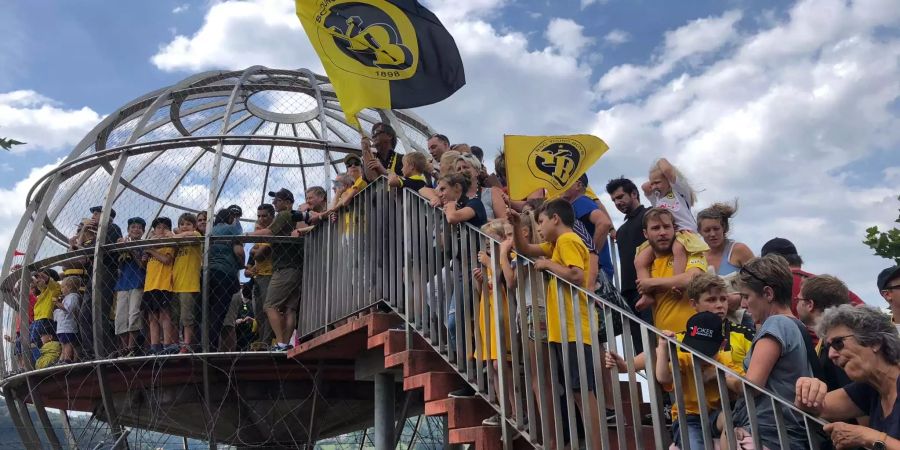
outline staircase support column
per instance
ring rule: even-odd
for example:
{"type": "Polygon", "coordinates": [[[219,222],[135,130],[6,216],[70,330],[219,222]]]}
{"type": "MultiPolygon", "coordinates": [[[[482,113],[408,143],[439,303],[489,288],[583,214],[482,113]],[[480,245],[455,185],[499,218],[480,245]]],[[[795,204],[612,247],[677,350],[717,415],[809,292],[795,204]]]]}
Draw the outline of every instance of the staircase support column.
{"type": "Polygon", "coordinates": [[[396,386],[393,374],[389,373],[377,373],[374,379],[374,431],[375,437],[374,441],[376,450],[389,450],[394,447],[395,405],[395,390],[396,386]]]}

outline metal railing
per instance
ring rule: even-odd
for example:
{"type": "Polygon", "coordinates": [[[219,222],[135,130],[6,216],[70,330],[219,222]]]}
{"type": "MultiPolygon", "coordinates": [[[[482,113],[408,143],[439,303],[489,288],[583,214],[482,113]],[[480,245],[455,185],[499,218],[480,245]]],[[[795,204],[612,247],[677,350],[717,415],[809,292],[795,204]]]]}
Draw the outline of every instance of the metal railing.
{"type": "MultiPolygon", "coordinates": [[[[672,402],[684,411],[684,385],[695,384],[706,448],[712,449],[713,425],[709,420],[704,385],[715,385],[725,426],[723,448],[736,449],[733,400],[743,399],[756,448],[762,448],[760,430],[774,425],[783,449],[798,445],[788,434],[789,419],[801,424],[808,440],[798,444],[805,448],[817,448],[822,421],[793,407],[793,399],[784,399],[752,383],[712,359],[697,353],[629,312],[550,273],[534,270],[533,261],[518,254],[515,259],[515,284],[501,278],[499,243],[467,224],[448,224],[442,212],[413,191],[389,188],[382,178],[362,190],[353,201],[300,240],[289,237],[240,237],[178,238],[103,245],[99,255],[111,255],[163,246],[179,247],[239,242],[302,245],[303,259],[301,298],[298,309],[297,334],[301,339],[326,331],[348,317],[382,303],[406,319],[410,345],[414,332],[420,335],[456,369],[501,415],[503,443],[509,448],[518,435],[543,448],[570,446],[577,449],[582,441],[587,448],[608,448],[612,442],[637,448],[667,448],[671,436],[664,416],[665,395],[651,370],[656,366],[655,342],[665,340],[674,375],[672,402]],[[555,319],[562,337],[568,336],[567,316],[579,317],[586,310],[589,329],[575,325],[572,338],[551,346],[544,334],[549,320],[555,319]],[[647,377],[640,377],[631,335],[639,332],[646,354],[647,377]],[[626,371],[604,368],[604,353],[612,350],[626,360],[626,371]],[[547,304],[547,288],[554,285],[559,299],[572,298],[568,314],[563,300],[552,311],[547,304]],[[693,368],[686,379],[681,375],[676,351],[689,352],[693,368]],[[476,257],[479,250],[490,250],[491,266],[483,268],[476,257]],[[714,367],[715,377],[704,383],[701,367],[714,367]],[[604,409],[615,410],[614,427],[607,426],[604,409]],[[616,318],[623,323],[621,339],[617,339],[612,324],[616,318]],[[480,289],[472,270],[480,268],[484,273],[480,289]],[[593,393],[575,386],[592,382],[596,388],[593,393]],[[757,416],[756,409],[772,411],[771,419],[757,416]],[[475,293],[490,292],[485,302],[475,293]],[[645,426],[644,405],[651,410],[645,426]]],[[[34,263],[19,273],[30,275],[44,268],[55,267],[92,256],[92,250],[80,250],[34,263]]],[[[209,334],[217,316],[206,292],[200,305],[201,335],[209,334]]],[[[4,376],[21,369],[15,344],[2,346],[4,376]]],[[[114,346],[104,310],[100,312],[101,324],[92,323],[93,338],[114,346]]],[[[26,305],[13,292],[5,292],[5,300],[27,324],[26,305]]],[[[683,448],[689,448],[685,413],[677,417],[683,448]]],[[[10,334],[12,323],[7,316],[4,331],[10,334]]],[[[22,336],[22,348],[28,348],[28,336],[22,336]]],[[[203,352],[215,351],[204,341],[203,352]]],[[[102,301],[92,307],[109,308],[102,301]]]]}
{"type": "MultiPolygon", "coordinates": [[[[405,311],[410,332],[419,333],[463,375],[475,390],[496,408],[501,416],[503,442],[508,449],[519,434],[543,448],[562,447],[564,441],[572,448],[609,448],[611,441],[617,441],[619,448],[668,448],[671,436],[663,414],[666,400],[653,372],[646,376],[647,399],[641,394],[631,334],[636,331],[642,338],[648,372],[656,368],[656,341],[665,341],[674,376],[672,402],[685,412],[684,386],[692,382],[698,398],[704,447],[712,450],[714,434],[704,387],[714,386],[721,399],[720,408],[724,423],[722,448],[737,449],[733,402],[739,399],[747,406],[747,428],[757,449],[762,447],[760,429],[774,425],[779,438],[779,448],[819,448],[823,421],[793,407],[793,399],[784,399],[751,382],[720,363],[689,348],[631,313],[549,272],[534,270],[533,261],[518,254],[515,258],[515,284],[501,280],[499,242],[466,224],[448,225],[441,210],[431,207],[425,199],[408,189],[403,194],[405,311]],[[555,316],[563,342],[554,350],[540,330],[546,330],[550,316],[555,316]],[[577,318],[587,308],[590,337],[575,322],[574,339],[568,339],[567,318],[577,318]],[[604,353],[611,350],[624,358],[628,369],[622,374],[617,368],[604,368],[604,353]],[[568,314],[561,300],[555,309],[548,308],[546,288],[555,285],[558,299],[573,298],[568,314]],[[806,439],[796,443],[788,434],[789,414],[801,426],[806,439]],[[678,350],[689,353],[693,369],[683,378],[676,354],[678,350]],[[472,270],[480,268],[485,273],[480,292],[490,292],[490,297],[478,298],[472,270]],[[608,406],[615,411],[614,427],[607,427],[606,418],[595,416],[608,406]],[[475,256],[482,249],[489,249],[491,266],[483,268],[475,256]],[[612,325],[615,317],[624,323],[619,342],[612,325]],[[702,367],[714,367],[715,377],[703,382],[702,367]],[[594,394],[582,388],[593,372],[594,394]],[[646,426],[642,406],[649,402],[650,420],[646,426]],[[769,410],[774,417],[758,417],[757,410],[769,410]],[[495,335],[486,338],[478,330],[491,330],[495,335]],[[726,379],[734,380],[730,391],[726,379]]],[[[677,414],[682,448],[690,448],[685,414],[677,414]]]]}

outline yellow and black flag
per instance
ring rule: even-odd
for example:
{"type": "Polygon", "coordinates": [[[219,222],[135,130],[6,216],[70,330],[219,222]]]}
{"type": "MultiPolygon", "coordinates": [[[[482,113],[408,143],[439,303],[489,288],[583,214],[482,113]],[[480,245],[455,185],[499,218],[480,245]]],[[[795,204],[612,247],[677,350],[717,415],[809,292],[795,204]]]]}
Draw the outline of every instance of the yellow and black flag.
{"type": "Polygon", "coordinates": [[[556,197],[570,188],[609,148],[600,138],[590,135],[548,136],[528,136],[506,135],[504,139],[504,150],[510,199],[520,200],[540,189],[546,189],[546,198],[556,197]]]}
{"type": "Polygon", "coordinates": [[[465,84],[463,65],[454,40],[435,15],[414,0],[295,0],[297,14],[330,79],[348,121],[359,130],[356,113],[366,108],[396,109],[411,108],[434,103],[445,99],[465,84]]]}

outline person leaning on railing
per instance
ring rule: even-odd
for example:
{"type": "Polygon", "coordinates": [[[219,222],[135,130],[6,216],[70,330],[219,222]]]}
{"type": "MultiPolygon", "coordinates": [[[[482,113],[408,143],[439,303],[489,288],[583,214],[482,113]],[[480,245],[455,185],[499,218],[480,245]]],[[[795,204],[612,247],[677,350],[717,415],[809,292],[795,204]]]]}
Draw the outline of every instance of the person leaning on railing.
{"type": "MultiPolygon", "coordinates": [[[[793,280],[787,261],[779,255],[769,255],[765,257],[750,259],[739,271],[741,290],[752,316],[760,323],[749,357],[744,360],[746,371],[745,378],[787,400],[795,398],[795,386],[798,378],[812,376],[814,372],[812,364],[818,364],[806,327],[791,312],[791,288],[793,280]]],[[[772,402],[767,396],[753,390],[755,396],[748,400],[756,402],[756,417],[750,417],[744,398],[739,399],[735,407],[734,421],[736,439],[747,443],[750,439],[751,419],[757,423],[760,441],[770,449],[782,448],[779,441],[779,431],[772,402]]],[[[807,431],[800,419],[790,408],[779,404],[791,449],[806,449],[807,431]]],[[[740,381],[732,379],[729,383],[740,381]]],[[[723,426],[721,418],[719,426],[723,426]]]]}
{"type": "Polygon", "coordinates": [[[837,449],[864,447],[874,449],[900,449],[900,402],[898,396],[900,377],[900,337],[889,316],[872,307],[854,307],[850,305],[843,305],[827,309],[820,320],[817,332],[830,347],[828,357],[843,369],[852,382],[845,387],[827,392],[827,385],[817,378],[805,377],[797,379],[795,403],[798,407],[833,422],[825,427],[837,449]],[[869,416],[869,426],[853,425],[842,421],[869,416]]]}

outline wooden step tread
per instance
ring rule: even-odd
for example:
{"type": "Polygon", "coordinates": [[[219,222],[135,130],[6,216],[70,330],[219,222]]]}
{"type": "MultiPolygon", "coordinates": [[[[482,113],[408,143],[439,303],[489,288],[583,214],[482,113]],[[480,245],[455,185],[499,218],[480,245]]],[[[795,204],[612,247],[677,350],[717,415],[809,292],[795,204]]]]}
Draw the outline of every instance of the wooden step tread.
{"type": "Polygon", "coordinates": [[[448,398],[448,394],[453,391],[462,388],[465,384],[460,375],[454,372],[428,372],[411,376],[404,379],[404,390],[408,391],[421,388],[424,392],[424,401],[427,402],[448,398]]]}

